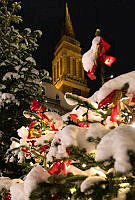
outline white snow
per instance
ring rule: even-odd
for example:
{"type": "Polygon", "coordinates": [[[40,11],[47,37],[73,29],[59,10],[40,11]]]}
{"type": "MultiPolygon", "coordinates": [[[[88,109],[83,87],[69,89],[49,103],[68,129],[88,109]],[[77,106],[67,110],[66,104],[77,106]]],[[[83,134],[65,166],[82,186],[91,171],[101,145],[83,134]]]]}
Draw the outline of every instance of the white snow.
{"type": "Polygon", "coordinates": [[[11,199],[12,200],[24,200],[24,181],[20,179],[13,179],[12,182],[10,189],[11,199]]]}
{"type": "Polygon", "coordinates": [[[99,182],[104,181],[105,181],[105,178],[101,176],[92,176],[94,177],[89,177],[85,179],[82,183],[80,188],[81,190],[81,192],[85,192],[85,190],[89,188],[93,185],[99,182]]]}
{"type": "Polygon", "coordinates": [[[25,178],[24,181],[20,179],[11,179],[7,177],[1,177],[0,180],[0,191],[3,188],[10,190],[11,198],[11,200],[29,200],[29,197],[31,193],[36,187],[38,183],[42,182],[46,182],[48,178],[50,175],[42,166],[38,165],[32,169],[25,178]]]}
{"type": "Polygon", "coordinates": [[[90,130],[86,132],[86,138],[87,138],[91,137],[95,139],[100,138],[101,138],[105,135],[111,130],[105,127],[105,126],[100,123],[94,123],[90,125],[89,129],[90,130]]]}
{"type": "Polygon", "coordinates": [[[22,126],[21,128],[17,130],[18,134],[21,138],[27,138],[28,136],[28,127],[26,127],[22,126]]]}
{"type": "Polygon", "coordinates": [[[28,174],[25,179],[24,184],[24,198],[25,200],[29,200],[29,197],[33,189],[34,190],[36,188],[37,184],[44,181],[44,182],[47,181],[47,180],[50,175],[42,166],[38,165],[39,166],[34,167],[28,174]]]}
{"type": "Polygon", "coordinates": [[[109,158],[113,157],[115,161],[114,166],[114,167],[117,172],[121,172],[124,173],[132,169],[132,167],[130,163],[128,154],[128,150],[132,150],[135,151],[135,128],[129,125],[121,124],[119,127],[112,130],[102,138],[100,143],[97,145],[96,154],[96,161],[100,161],[109,159],[109,158]]]}
{"type": "Polygon", "coordinates": [[[11,185],[12,180],[8,177],[0,177],[0,191],[4,188],[7,190],[9,190],[11,185]]]}
{"type": "Polygon", "coordinates": [[[14,78],[15,79],[19,79],[20,77],[20,75],[18,73],[8,72],[3,76],[3,79],[1,80],[5,81],[5,80],[14,78]]]}
{"type": "MultiPolygon", "coordinates": [[[[90,132],[91,127],[87,128],[83,128],[73,125],[68,125],[61,130],[56,133],[52,142],[51,145],[49,152],[47,155],[47,159],[50,161],[52,161],[54,156],[55,157],[58,158],[58,159],[63,157],[67,157],[68,155],[66,151],[66,149],[67,147],[72,145],[77,146],[81,149],[85,148],[88,153],[90,153],[94,151],[95,149],[95,143],[91,142],[91,143],[87,141],[87,139],[86,134],[87,136],[89,131],[90,132]],[[54,144],[57,143],[57,142],[61,144],[57,146],[54,144]]],[[[94,130],[97,131],[97,129],[94,130]]]]}
{"type": "Polygon", "coordinates": [[[38,35],[41,36],[42,36],[42,31],[41,30],[37,30],[33,32],[40,34],[38,35]]]}
{"type": "Polygon", "coordinates": [[[55,128],[59,130],[63,128],[64,127],[64,123],[62,117],[58,114],[55,112],[47,112],[43,113],[54,123],[55,128]]]}
{"type": "Polygon", "coordinates": [[[25,28],[24,31],[28,31],[27,32],[29,35],[31,33],[31,29],[29,28],[25,28]]]}
{"type": "Polygon", "coordinates": [[[95,63],[96,65],[97,53],[96,55],[98,45],[100,42],[100,36],[97,36],[93,39],[91,48],[82,56],[82,60],[83,66],[85,71],[88,72],[90,70],[91,72],[94,65],[95,63]]]}
{"type": "Polygon", "coordinates": [[[16,104],[17,105],[19,105],[19,102],[16,98],[15,100],[15,96],[12,94],[8,93],[4,93],[0,92],[0,107],[4,106],[5,103],[11,103],[12,102],[16,104]]]}
{"type": "Polygon", "coordinates": [[[104,84],[100,89],[93,94],[90,98],[91,99],[94,101],[99,103],[102,100],[114,90],[116,90],[121,89],[124,85],[124,84],[128,82],[129,86],[129,87],[126,94],[127,96],[132,97],[135,93],[135,88],[134,84],[135,78],[135,71],[131,71],[133,72],[126,73],[119,76],[113,79],[112,79],[105,83],[104,84]]]}
{"type": "Polygon", "coordinates": [[[26,61],[32,62],[31,63],[36,66],[36,62],[34,58],[32,57],[28,57],[27,56],[26,61]]]}

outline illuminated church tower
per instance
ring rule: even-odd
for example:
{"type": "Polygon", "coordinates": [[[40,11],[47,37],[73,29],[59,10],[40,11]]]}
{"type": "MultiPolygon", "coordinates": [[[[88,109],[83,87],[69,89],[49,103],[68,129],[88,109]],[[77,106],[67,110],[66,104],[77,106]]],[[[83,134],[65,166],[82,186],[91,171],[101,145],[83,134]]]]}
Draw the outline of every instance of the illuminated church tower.
{"type": "Polygon", "coordinates": [[[55,50],[54,54],[54,58],[52,62],[52,71],[53,85],[63,93],[68,92],[86,97],[88,97],[89,92],[89,88],[87,87],[87,83],[84,76],[84,72],[81,59],[82,59],[80,44],[75,38],[75,36],[68,9],[67,4],[66,5],[66,13],[64,31],[63,35],[61,39],[58,43],[55,50]]]}

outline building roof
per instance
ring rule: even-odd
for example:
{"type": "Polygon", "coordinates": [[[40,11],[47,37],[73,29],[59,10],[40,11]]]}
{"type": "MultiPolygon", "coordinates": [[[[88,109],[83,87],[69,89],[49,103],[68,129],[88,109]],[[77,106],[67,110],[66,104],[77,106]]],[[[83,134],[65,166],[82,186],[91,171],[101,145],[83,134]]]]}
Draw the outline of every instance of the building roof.
{"type": "Polygon", "coordinates": [[[42,85],[44,87],[45,91],[45,97],[48,97],[46,98],[52,100],[52,102],[56,100],[59,100],[60,106],[66,111],[67,109],[67,112],[72,110],[74,106],[72,106],[68,104],[67,103],[64,97],[64,94],[53,86],[52,84],[45,82],[43,82],[42,85]]]}

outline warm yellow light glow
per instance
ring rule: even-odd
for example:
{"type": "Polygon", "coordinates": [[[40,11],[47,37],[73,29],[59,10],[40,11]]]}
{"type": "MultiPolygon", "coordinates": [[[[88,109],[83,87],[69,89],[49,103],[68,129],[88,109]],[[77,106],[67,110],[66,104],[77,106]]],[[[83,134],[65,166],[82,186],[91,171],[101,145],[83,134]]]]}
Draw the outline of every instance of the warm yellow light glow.
{"type": "Polygon", "coordinates": [[[118,114],[116,118],[118,121],[120,118],[120,116],[118,114]]]}
{"type": "Polygon", "coordinates": [[[82,167],[85,168],[86,166],[86,164],[82,164],[82,167]]]}
{"type": "Polygon", "coordinates": [[[128,183],[123,183],[119,184],[121,188],[129,187],[131,185],[128,183]]]}
{"type": "Polygon", "coordinates": [[[79,116],[78,119],[79,121],[83,121],[83,117],[81,116],[79,116]]]}
{"type": "Polygon", "coordinates": [[[72,195],[75,191],[76,193],[76,188],[71,188],[70,191],[72,195]]]}

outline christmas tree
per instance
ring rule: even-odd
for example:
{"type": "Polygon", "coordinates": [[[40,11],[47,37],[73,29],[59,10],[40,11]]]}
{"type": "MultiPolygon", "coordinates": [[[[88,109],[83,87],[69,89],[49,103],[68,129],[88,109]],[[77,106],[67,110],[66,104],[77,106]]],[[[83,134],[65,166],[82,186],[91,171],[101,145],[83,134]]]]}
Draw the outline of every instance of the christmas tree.
{"type": "Polygon", "coordinates": [[[42,89],[40,84],[42,79],[48,78],[47,72],[44,70],[37,71],[36,66],[36,62],[32,56],[33,52],[37,49],[38,46],[37,41],[39,37],[41,37],[42,33],[40,30],[32,31],[28,27],[21,31],[18,29],[19,25],[18,24],[22,22],[22,17],[17,14],[21,10],[21,6],[20,2],[16,2],[13,0],[0,0],[0,72],[1,76],[0,81],[0,134],[0,146],[1,156],[0,154],[1,165],[4,169],[4,162],[3,158],[7,147],[9,147],[10,139],[11,136],[15,135],[18,128],[27,121],[23,115],[22,115],[24,108],[28,108],[32,99],[36,98],[42,99],[42,89]]]}
{"type": "Polygon", "coordinates": [[[29,111],[24,111],[24,116],[31,121],[28,126],[24,126],[17,130],[20,139],[12,138],[12,143],[7,153],[6,160],[13,163],[17,161],[21,164],[25,161],[29,167],[29,173],[22,178],[16,179],[11,179],[7,177],[1,177],[0,180],[1,195],[10,195],[11,199],[17,200],[28,199],[86,199],[99,200],[103,199],[124,200],[134,199],[135,186],[134,182],[135,153],[134,155],[135,148],[134,111],[135,107],[134,86],[135,71],[114,78],[107,82],[96,92],[89,99],[69,93],[65,93],[65,98],[69,104],[75,105],[74,109],[70,112],[61,117],[56,113],[48,112],[46,107],[37,100],[33,100],[29,111]]]}
{"type": "MultiPolygon", "coordinates": [[[[10,148],[6,151],[5,159],[7,163],[19,163],[21,167],[25,163],[27,166],[27,173],[19,173],[24,175],[22,177],[6,177],[3,173],[0,182],[1,200],[33,200],[37,199],[56,200],[75,200],[133,200],[135,193],[135,178],[134,174],[135,162],[135,131],[134,127],[135,97],[134,81],[135,77],[135,71],[133,71],[115,78],[103,84],[103,86],[89,98],[85,98],[71,93],[66,93],[65,98],[68,104],[75,106],[71,112],[61,116],[54,112],[49,112],[43,102],[33,99],[29,109],[24,109],[23,115],[27,120],[28,123],[24,123],[17,131],[19,137],[12,137],[10,148]]],[[[97,66],[97,62],[107,62],[105,54],[109,46],[102,37],[96,36],[93,43],[96,50],[89,51],[88,57],[83,57],[83,64],[87,67],[88,75],[91,79],[95,78],[94,72],[97,66]]]]}

